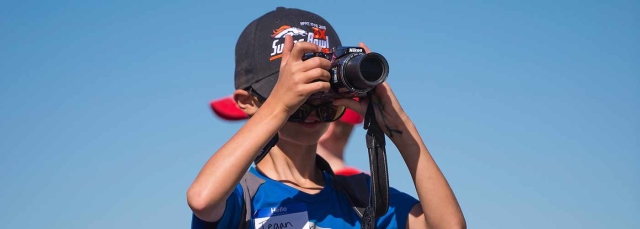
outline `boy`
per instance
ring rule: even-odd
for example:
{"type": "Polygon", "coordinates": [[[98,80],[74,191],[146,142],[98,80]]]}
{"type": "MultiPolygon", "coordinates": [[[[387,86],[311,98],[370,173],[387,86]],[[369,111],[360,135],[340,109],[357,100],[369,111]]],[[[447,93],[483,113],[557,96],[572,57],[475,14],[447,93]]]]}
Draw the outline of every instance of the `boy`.
{"type": "MultiPolygon", "coordinates": [[[[360,100],[342,99],[327,103],[306,100],[310,95],[317,92],[330,90],[329,79],[329,61],[321,58],[301,59],[303,54],[341,45],[336,33],[328,22],[319,16],[306,11],[279,7],[250,23],[241,34],[236,47],[235,91],[233,97],[237,104],[250,118],[237,133],[208,160],[187,192],[187,201],[194,214],[192,228],[236,228],[245,220],[243,198],[246,191],[239,183],[247,171],[253,176],[265,181],[249,199],[251,223],[247,228],[360,228],[359,217],[352,209],[344,193],[335,189],[330,176],[316,165],[316,153],[318,141],[327,128],[329,122],[335,121],[348,108],[364,116],[368,102],[365,98],[360,100]],[[275,136],[279,137],[277,144],[267,152],[261,151],[275,136]],[[254,161],[256,166],[250,167],[254,161]]],[[[466,223],[456,199],[446,180],[435,163],[410,119],[403,110],[386,82],[374,88],[374,99],[377,121],[402,155],[412,176],[420,201],[391,187],[389,191],[389,208],[385,215],[377,219],[375,228],[466,228],[466,223]]],[[[361,42],[360,46],[369,52],[368,48],[361,42]]]]}

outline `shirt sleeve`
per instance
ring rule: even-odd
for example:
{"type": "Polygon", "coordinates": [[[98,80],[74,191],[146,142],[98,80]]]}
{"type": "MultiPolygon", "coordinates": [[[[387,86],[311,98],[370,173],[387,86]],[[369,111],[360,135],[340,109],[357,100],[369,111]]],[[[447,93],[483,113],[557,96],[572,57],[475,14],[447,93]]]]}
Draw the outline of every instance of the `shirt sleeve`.
{"type": "Polygon", "coordinates": [[[419,200],[408,194],[400,191],[390,186],[389,193],[389,208],[393,208],[395,214],[395,218],[396,224],[399,228],[406,228],[408,217],[411,210],[415,205],[419,203],[419,200]]]}
{"type": "Polygon", "coordinates": [[[237,228],[241,219],[241,214],[243,206],[243,189],[239,183],[227,199],[224,213],[218,222],[208,222],[203,220],[192,214],[192,220],[191,229],[213,229],[217,228],[222,229],[233,228],[237,228]]]}
{"type": "MultiPolygon", "coordinates": [[[[377,227],[382,228],[406,228],[407,223],[409,214],[411,210],[415,205],[419,203],[419,200],[410,195],[395,188],[389,186],[389,207],[387,212],[388,213],[378,219],[377,223],[377,227]]],[[[367,186],[370,187],[371,183],[371,178],[369,175],[367,181],[367,186]]]]}

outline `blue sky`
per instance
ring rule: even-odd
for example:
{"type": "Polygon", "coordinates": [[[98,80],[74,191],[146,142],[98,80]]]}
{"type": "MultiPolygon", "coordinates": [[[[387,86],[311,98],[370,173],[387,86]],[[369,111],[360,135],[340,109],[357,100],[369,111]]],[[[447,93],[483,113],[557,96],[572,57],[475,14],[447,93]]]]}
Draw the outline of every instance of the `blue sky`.
{"type": "MultiPolygon", "coordinates": [[[[366,42],[371,49],[386,56],[392,66],[389,81],[457,195],[470,228],[640,228],[640,106],[640,4],[636,1],[391,1],[345,1],[260,3],[203,1],[25,1],[0,2],[0,207],[0,228],[188,228],[191,213],[185,201],[186,190],[205,161],[243,124],[219,121],[209,109],[208,102],[233,92],[233,52],[237,37],[248,22],[280,5],[314,11],[333,24],[345,45],[366,42]]],[[[391,144],[387,146],[391,185],[415,196],[409,173],[397,150],[391,144]]],[[[363,130],[359,125],[348,147],[346,162],[363,170],[368,168],[363,130]]]]}

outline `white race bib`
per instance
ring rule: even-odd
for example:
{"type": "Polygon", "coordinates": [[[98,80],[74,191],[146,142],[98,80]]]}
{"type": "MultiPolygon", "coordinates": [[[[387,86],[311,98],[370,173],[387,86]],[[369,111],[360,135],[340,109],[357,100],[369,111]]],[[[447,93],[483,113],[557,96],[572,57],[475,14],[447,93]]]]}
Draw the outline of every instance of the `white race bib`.
{"type": "Polygon", "coordinates": [[[269,208],[264,208],[257,211],[254,215],[255,229],[309,229],[308,215],[306,205],[304,204],[294,204],[292,205],[280,206],[269,208]]]}

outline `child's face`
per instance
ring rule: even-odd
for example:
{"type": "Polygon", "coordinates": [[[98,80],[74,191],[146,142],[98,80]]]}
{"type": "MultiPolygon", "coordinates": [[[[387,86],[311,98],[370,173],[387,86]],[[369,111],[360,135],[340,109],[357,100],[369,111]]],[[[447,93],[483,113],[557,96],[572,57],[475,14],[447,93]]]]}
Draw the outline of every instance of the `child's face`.
{"type": "MultiPolygon", "coordinates": [[[[320,138],[327,130],[330,124],[331,123],[325,122],[304,123],[300,122],[287,122],[279,132],[279,137],[283,140],[290,141],[297,144],[304,145],[312,145],[317,144],[320,138]]],[[[317,119],[315,114],[311,114],[308,119],[317,119]]]]}

